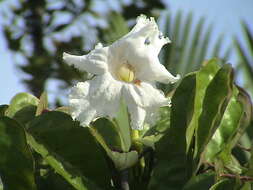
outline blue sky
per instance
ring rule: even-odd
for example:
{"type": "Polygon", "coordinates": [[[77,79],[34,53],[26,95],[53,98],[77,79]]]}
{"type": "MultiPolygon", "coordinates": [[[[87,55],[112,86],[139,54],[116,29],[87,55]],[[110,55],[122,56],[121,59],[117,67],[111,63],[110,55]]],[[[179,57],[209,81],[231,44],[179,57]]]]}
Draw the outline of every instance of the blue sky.
{"type": "MultiPolygon", "coordinates": [[[[214,0],[210,1],[204,0],[175,0],[167,1],[172,11],[176,11],[180,9],[185,13],[192,11],[194,12],[194,19],[204,16],[206,17],[209,23],[213,23],[214,27],[214,37],[222,33],[225,34],[226,46],[230,46],[233,36],[239,36],[240,40],[243,41],[241,28],[240,25],[240,20],[245,20],[249,25],[252,30],[253,26],[253,0],[214,0]]],[[[24,86],[21,82],[20,79],[22,75],[15,67],[13,57],[8,50],[5,42],[3,38],[2,29],[0,27],[0,61],[1,59],[0,68],[0,84],[1,88],[0,93],[0,104],[8,104],[10,100],[16,93],[21,92],[27,91],[24,86]]],[[[233,56],[232,55],[231,62],[235,62],[237,57],[233,56]]]]}

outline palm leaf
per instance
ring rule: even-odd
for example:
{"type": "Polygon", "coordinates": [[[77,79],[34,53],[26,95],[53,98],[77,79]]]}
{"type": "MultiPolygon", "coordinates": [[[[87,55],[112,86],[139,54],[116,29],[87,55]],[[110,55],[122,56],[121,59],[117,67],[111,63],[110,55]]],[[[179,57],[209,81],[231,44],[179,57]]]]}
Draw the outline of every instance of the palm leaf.
{"type": "Polygon", "coordinates": [[[212,25],[206,25],[205,18],[203,17],[199,19],[193,24],[193,16],[191,12],[185,15],[183,15],[181,11],[177,12],[175,17],[166,15],[163,19],[166,19],[164,32],[165,36],[169,36],[173,42],[164,49],[162,58],[162,62],[168,70],[170,70],[174,74],[180,73],[178,74],[184,75],[189,72],[196,70],[200,68],[201,64],[207,57],[210,53],[208,52],[213,52],[210,54],[223,59],[227,59],[230,54],[229,50],[225,51],[225,55],[221,55],[220,50],[222,46],[222,37],[218,38],[214,46],[211,46],[210,43],[212,35],[212,25]]]}
{"type": "Polygon", "coordinates": [[[242,68],[243,74],[244,87],[251,92],[251,95],[253,95],[253,85],[252,87],[253,81],[253,34],[245,22],[242,22],[242,26],[244,33],[244,37],[246,45],[242,44],[237,38],[234,40],[234,42],[239,58],[238,68],[242,68]]]}

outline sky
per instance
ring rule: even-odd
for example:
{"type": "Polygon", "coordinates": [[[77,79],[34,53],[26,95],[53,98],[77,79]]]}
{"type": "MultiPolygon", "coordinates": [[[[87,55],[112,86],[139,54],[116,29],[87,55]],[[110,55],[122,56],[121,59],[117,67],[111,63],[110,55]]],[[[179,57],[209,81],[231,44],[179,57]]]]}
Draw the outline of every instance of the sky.
{"type": "MultiPolygon", "coordinates": [[[[214,24],[214,30],[213,37],[217,36],[221,34],[226,34],[225,39],[225,45],[228,46],[230,45],[234,36],[238,36],[240,41],[243,41],[243,37],[242,32],[240,25],[240,20],[243,20],[247,22],[251,29],[253,29],[253,0],[211,0],[213,1],[205,0],[164,0],[164,2],[168,3],[170,8],[172,12],[181,9],[185,14],[192,10],[195,19],[205,16],[208,22],[214,24]]],[[[10,100],[16,93],[23,92],[27,92],[27,90],[20,80],[22,73],[19,72],[15,66],[14,63],[12,54],[8,51],[6,43],[4,40],[1,25],[0,27],[0,104],[9,104],[10,100]]],[[[236,57],[232,55],[231,62],[236,62],[236,57]]]]}

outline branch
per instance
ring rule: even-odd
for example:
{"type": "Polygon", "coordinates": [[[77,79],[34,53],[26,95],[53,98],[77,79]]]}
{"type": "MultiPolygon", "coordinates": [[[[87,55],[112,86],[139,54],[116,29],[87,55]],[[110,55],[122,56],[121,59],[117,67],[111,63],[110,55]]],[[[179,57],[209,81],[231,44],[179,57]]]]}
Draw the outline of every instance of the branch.
{"type": "Polygon", "coordinates": [[[246,148],[241,145],[242,144],[237,144],[237,146],[243,150],[250,152],[251,152],[251,148],[246,148]]]}
{"type": "Polygon", "coordinates": [[[220,173],[220,177],[233,178],[238,178],[243,181],[253,181],[253,177],[247,176],[240,176],[233,174],[226,174],[222,173],[221,175],[220,173]]]}

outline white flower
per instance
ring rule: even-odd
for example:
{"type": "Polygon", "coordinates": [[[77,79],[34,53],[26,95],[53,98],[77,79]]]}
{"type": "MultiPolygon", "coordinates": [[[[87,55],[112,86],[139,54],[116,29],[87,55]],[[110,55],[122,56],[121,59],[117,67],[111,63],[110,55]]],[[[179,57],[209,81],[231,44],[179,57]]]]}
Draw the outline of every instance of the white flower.
{"type": "Polygon", "coordinates": [[[79,120],[82,126],[87,126],[96,118],[105,116],[114,117],[118,111],[121,98],[123,98],[128,108],[131,118],[131,128],[139,130],[143,128],[143,123],[153,119],[155,114],[160,106],[170,106],[170,99],[166,98],[163,93],[154,86],[155,82],[170,83],[176,82],[181,76],[175,77],[169,73],[163,65],[159,63],[158,55],[162,46],[170,41],[168,38],[164,37],[159,30],[154,18],[147,19],[143,14],[137,18],[137,23],[131,31],[120,39],[108,47],[104,47],[99,43],[89,54],[81,56],[77,56],[64,53],[62,58],[70,65],[72,65],[82,71],[86,71],[95,75],[94,78],[85,82],[79,82],[72,90],[69,96],[69,101],[73,118],[79,120]]]}

